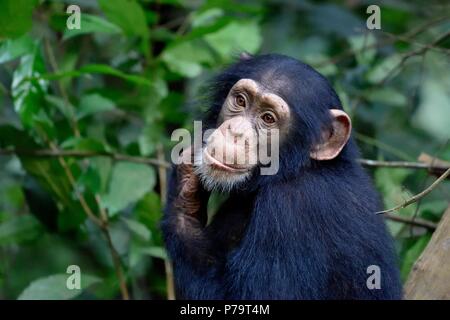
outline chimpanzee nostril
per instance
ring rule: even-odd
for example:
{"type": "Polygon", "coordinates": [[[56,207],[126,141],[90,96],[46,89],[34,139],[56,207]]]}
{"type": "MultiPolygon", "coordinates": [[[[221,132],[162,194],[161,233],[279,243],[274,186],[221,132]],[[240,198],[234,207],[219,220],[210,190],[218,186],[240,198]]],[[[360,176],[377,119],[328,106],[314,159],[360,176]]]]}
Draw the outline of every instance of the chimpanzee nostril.
{"type": "Polygon", "coordinates": [[[234,119],[234,121],[229,124],[230,133],[234,136],[237,137],[241,137],[246,134],[247,131],[248,133],[248,130],[252,130],[250,123],[248,120],[242,117],[237,117],[239,118],[234,119]]]}

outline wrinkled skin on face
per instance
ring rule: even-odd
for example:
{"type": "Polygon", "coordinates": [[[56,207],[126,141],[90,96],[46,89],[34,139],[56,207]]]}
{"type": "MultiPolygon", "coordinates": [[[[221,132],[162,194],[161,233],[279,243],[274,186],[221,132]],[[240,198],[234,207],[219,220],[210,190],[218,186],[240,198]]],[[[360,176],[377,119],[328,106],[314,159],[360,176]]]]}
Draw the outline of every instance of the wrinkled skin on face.
{"type": "Polygon", "coordinates": [[[218,188],[228,190],[238,183],[246,181],[258,165],[258,151],[271,149],[271,144],[280,142],[271,140],[271,134],[274,130],[278,130],[280,136],[286,136],[289,128],[290,120],[290,111],[288,105],[282,98],[266,89],[253,80],[249,79],[241,79],[233,86],[224,102],[218,118],[217,129],[209,136],[203,149],[196,154],[196,162],[201,164],[197,167],[197,172],[208,189],[218,188]],[[261,145],[262,140],[265,145],[261,145]],[[267,138],[262,139],[263,135],[267,138]]]}

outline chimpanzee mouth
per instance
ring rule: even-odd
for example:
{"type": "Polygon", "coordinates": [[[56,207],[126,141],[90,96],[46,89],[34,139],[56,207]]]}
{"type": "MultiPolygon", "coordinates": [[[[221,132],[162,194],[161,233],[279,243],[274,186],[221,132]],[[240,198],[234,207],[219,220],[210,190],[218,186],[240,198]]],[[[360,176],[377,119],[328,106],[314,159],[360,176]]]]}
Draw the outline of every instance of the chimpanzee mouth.
{"type": "Polygon", "coordinates": [[[248,173],[251,169],[251,167],[247,166],[240,165],[232,166],[225,164],[212,156],[209,153],[205,148],[203,152],[204,157],[204,161],[209,165],[215,169],[232,173],[248,173]]]}

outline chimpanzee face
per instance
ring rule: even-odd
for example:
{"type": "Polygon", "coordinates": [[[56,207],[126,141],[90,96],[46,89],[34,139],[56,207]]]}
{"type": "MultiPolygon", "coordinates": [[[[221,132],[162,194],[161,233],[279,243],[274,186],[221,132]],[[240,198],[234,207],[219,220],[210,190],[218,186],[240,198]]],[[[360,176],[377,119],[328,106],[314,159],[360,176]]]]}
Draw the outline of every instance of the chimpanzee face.
{"type": "Polygon", "coordinates": [[[224,102],[218,118],[217,129],[213,131],[201,153],[202,163],[198,170],[206,185],[212,187],[218,183],[223,188],[228,189],[237,183],[245,181],[251,174],[260,162],[259,155],[273,149],[274,147],[278,148],[279,141],[278,137],[287,135],[290,123],[290,112],[288,104],[279,96],[271,92],[252,79],[241,79],[230,90],[224,102]]]}
{"type": "Polygon", "coordinates": [[[332,89],[317,72],[292,59],[277,58],[277,64],[263,60],[252,59],[238,63],[234,68],[242,73],[249,72],[251,77],[242,77],[229,85],[230,89],[224,92],[221,109],[215,108],[217,122],[213,131],[208,137],[202,149],[195,152],[196,171],[207,189],[229,190],[248,181],[250,177],[262,173],[263,167],[268,164],[261,159],[270,154],[270,161],[274,160],[274,149],[276,157],[283,157],[283,165],[291,167],[300,167],[303,163],[293,163],[299,161],[296,155],[306,153],[310,159],[321,161],[334,159],[341,151],[349,138],[351,130],[350,119],[345,112],[328,104],[327,96],[332,89]],[[291,147],[282,149],[283,143],[291,147]],[[287,101],[295,103],[290,106],[287,101]]]}

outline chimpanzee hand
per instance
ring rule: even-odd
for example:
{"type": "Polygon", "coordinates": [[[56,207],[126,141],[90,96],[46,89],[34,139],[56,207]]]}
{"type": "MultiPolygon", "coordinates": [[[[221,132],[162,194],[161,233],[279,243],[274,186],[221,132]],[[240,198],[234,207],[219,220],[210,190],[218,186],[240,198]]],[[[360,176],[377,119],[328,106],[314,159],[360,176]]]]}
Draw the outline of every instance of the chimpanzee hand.
{"type": "Polygon", "coordinates": [[[177,173],[179,189],[179,194],[175,197],[174,206],[177,211],[184,214],[198,218],[200,212],[201,202],[201,188],[198,176],[195,174],[193,164],[193,152],[191,147],[185,150],[184,149],[182,156],[184,162],[176,167],[177,173]]]}

